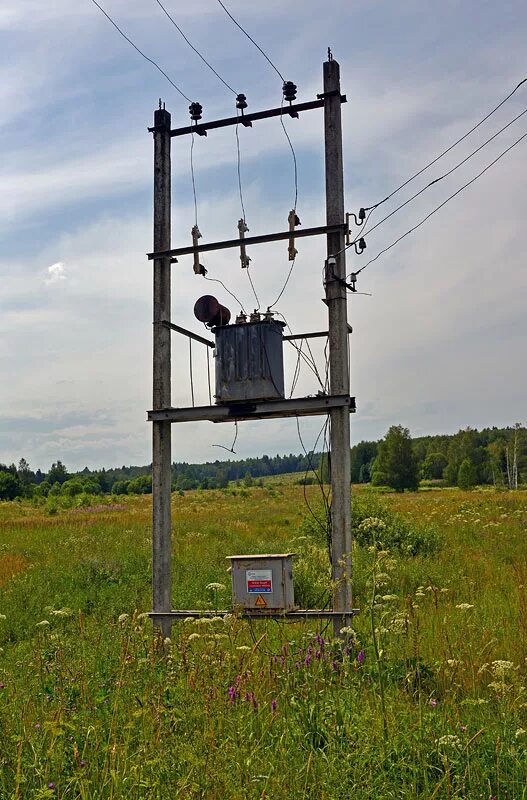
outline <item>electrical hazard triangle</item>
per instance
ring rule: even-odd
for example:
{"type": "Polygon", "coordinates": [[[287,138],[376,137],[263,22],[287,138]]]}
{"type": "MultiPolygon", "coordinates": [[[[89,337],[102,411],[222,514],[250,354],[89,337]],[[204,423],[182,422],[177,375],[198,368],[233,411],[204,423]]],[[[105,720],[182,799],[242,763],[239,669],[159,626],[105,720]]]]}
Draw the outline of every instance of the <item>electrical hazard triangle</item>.
{"type": "Polygon", "coordinates": [[[267,607],[267,603],[263,595],[262,594],[258,594],[255,601],[255,606],[259,608],[262,608],[267,607]]]}

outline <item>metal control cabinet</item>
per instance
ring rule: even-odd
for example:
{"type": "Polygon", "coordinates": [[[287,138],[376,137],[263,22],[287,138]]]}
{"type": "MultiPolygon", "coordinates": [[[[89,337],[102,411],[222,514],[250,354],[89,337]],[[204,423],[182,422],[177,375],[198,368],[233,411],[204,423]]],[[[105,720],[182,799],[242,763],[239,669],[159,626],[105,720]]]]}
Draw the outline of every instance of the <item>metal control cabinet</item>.
{"type": "Polygon", "coordinates": [[[273,320],[265,320],[216,327],[214,331],[215,335],[215,396],[217,404],[284,399],[283,339],[282,339],[284,323],[273,320]]]}
{"type": "Polygon", "coordinates": [[[293,553],[286,554],[238,555],[227,557],[231,562],[232,587],[233,605],[254,611],[280,611],[287,612],[295,609],[292,567],[293,553]]]}

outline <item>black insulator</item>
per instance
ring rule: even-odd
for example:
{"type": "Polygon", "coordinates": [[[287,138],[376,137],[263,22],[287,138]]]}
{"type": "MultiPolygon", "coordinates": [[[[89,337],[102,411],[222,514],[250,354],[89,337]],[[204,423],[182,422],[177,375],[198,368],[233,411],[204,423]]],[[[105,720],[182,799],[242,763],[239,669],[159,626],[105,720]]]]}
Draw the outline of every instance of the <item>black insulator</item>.
{"type": "Polygon", "coordinates": [[[197,102],[192,102],[189,106],[189,112],[192,120],[196,121],[196,122],[202,118],[202,113],[203,109],[201,104],[197,102]]]}
{"type": "Polygon", "coordinates": [[[285,81],[283,85],[283,95],[285,100],[291,103],[296,99],[297,87],[293,82],[289,81],[285,81]]]}
{"type": "Polygon", "coordinates": [[[243,110],[247,108],[246,95],[242,93],[241,93],[237,95],[236,100],[236,108],[239,109],[243,112],[243,110]]]}
{"type": "Polygon", "coordinates": [[[365,208],[361,207],[359,211],[359,216],[358,214],[359,221],[364,221],[366,217],[366,213],[365,208]]]}
{"type": "Polygon", "coordinates": [[[366,243],[365,239],[361,237],[358,242],[358,246],[361,252],[366,249],[366,243]]]}

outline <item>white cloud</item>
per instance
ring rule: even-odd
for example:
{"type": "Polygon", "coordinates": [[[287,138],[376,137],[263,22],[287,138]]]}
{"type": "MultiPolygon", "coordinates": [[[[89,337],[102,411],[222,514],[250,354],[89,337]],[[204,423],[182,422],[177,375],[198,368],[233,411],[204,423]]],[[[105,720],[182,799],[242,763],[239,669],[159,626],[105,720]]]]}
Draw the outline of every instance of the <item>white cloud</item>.
{"type": "Polygon", "coordinates": [[[47,267],[47,276],[44,282],[49,285],[52,284],[56,284],[66,280],[66,268],[63,262],[57,262],[47,267]]]}

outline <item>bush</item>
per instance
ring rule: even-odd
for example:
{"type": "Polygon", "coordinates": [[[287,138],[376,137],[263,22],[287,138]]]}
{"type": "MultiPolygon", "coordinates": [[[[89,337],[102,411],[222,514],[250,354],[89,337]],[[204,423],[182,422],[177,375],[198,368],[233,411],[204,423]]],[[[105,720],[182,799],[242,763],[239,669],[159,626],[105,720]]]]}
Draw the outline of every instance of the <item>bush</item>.
{"type": "MultiPolygon", "coordinates": [[[[441,549],[441,541],[438,534],[433,528],[416,525],[390,509],[372,494],[354,495],[352,503],[352,536],[355,543],[363,548],[375,544],[384,549],[395,550],[405,556],[430,555],[441,549]]],[[[301,533],[310,537],[325,546],[325,534],[324,527],[311,517],[305,517],[301,525],[301,533]]],[[[322,522],[325,517],[324,510],[320,507],[312,509],[322,522]]]]}

